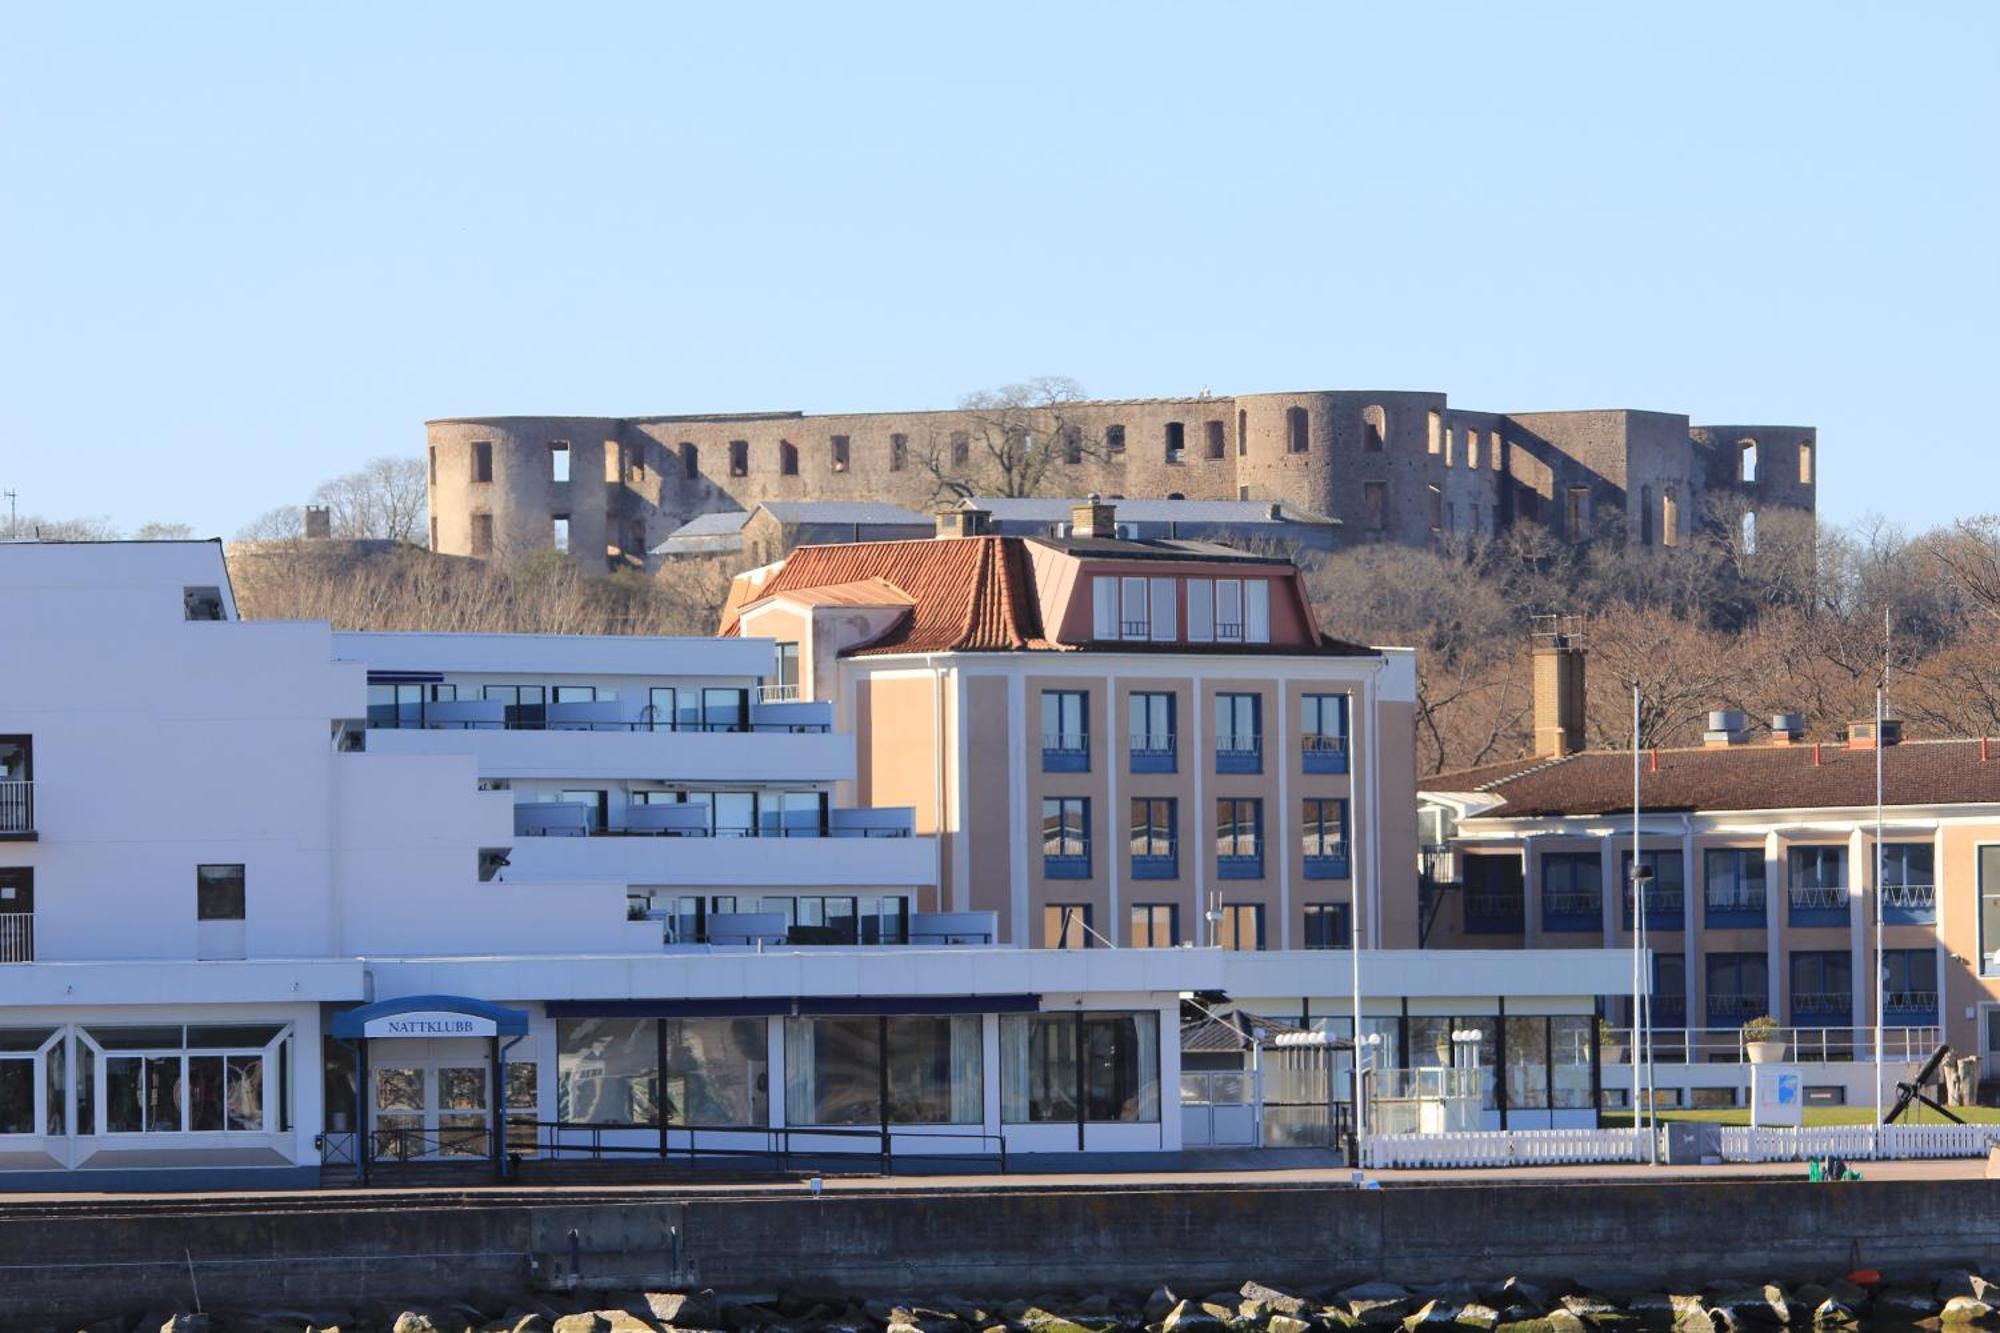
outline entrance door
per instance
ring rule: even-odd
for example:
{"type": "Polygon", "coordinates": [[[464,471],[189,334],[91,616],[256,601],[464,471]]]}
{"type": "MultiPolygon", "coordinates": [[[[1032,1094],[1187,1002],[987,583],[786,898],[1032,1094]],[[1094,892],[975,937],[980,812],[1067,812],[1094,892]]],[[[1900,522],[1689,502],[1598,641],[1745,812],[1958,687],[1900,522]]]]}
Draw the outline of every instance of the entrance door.
{"type": "Polygon", "coordinates": [[[490,1092],[486,1065],[466,1062],[406,1062],[381,1064],[372,1070],[371,1127],[374,1161],[485,1159],[489,1154],[488,1112],[490,1092]]]}
{"type": "Polygon", "coordinates": [[[1249,1071],[1184,1071],[1181,1076],[1181,1101],[1184,1146],[1192,1147],[1217,1146],[1254,1146],[1257,1141],[1257,1116],[1254,1098],[1256,1075],[1249,1071]]]}

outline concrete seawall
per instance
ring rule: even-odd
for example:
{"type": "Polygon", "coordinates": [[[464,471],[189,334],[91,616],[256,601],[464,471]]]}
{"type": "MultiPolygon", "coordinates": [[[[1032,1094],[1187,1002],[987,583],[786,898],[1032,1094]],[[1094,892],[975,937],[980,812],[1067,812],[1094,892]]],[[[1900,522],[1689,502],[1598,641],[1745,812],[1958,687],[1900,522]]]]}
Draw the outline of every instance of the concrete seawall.
{"type": "Polygon", "coordinates": [[[837,1289],[875,1294],[1030,1294],[1054,1289],[1139,1290],[1163,1280],[1194,1290],[1258,1280],[1307,1288],[1377,1276],[1410,1282],[1543,1274],[1629,1288],[1730,1277],[1794,1279],[1845,1272],[1858,1261],[1892,1274],[1950,1263],[2000,1268],[2000,1181],[1889,1181],[1842,1185],[1740,1180],[1714,1183],[1401,1185],[1380,1190],[1317,1186],[978,1189],[688,1197],[553,1191],[532,1195],[404,1196],[58,1202],[0,1210],[0,1316],[190,1304],[194,1282],[207,1306],[291,1306],[551,1287],[566,1269],[572,1229],[586,1288],[705,1286],[723,1290],[837,1289]]]}

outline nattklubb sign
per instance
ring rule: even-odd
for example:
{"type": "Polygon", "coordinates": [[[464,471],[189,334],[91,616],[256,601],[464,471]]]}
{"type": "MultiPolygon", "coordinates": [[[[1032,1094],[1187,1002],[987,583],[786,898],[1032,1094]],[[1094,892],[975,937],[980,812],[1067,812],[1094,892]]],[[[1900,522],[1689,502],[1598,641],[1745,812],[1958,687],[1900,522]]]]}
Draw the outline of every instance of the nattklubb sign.
{"type": "Polygon", "coordinates": [[[416,1011],[369,1020],[363,1027],[366,1038],[442,1038],[491,1037],[497,1035],[497,1024],[493,1019],[444,1011],[416,1011]]]}

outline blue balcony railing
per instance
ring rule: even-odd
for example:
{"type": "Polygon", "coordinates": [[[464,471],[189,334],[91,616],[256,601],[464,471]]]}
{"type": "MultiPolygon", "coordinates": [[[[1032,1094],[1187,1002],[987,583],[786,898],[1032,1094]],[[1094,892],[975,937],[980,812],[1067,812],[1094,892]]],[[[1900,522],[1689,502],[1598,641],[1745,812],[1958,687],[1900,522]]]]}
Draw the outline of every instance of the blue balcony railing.
{"type": "Polygon", "coordinates": [[[1042,767],[1044,772],[1057,773],[1081,773],[1089,771],[1089,738],[1087,733],[1050,733],[1043,736],[1042,767]]]}
{"type": "Polygon", "coordinates": [[[1938,1021],[1939,993],[1934,990],[1892,990],[1885,993],[1883,1011],[1884,1025],[1900,1027],[1936,1025],[1938,1021]]]}
{"type": "Polygon", "coordinates": [[[1808,927],[1846,927],[1849,922],[1849,893],[1845,886],[1793,885],[1788,890],[1788,923],[1793,926],[1808,927]]]}
{"type": "Polygon", "coordinates": [[[1142,843],[1133,850],[1131,858],[1131,877],[1136,880],[1158,880],[1178,878],[1178,847],[1174,840],[1155,840],[1148,843],[1142,843]]]}
{"type": "Polygon", "coordinates": [[[1264,859],[1261,852],[1250,854],[1219,854],[1217,860],[1217,876],[1221,879],[1262,879],[1264,875],[1264,859]]]}
{"type": "Polygon", "coordinates": [[[1345,849],[1334,852],[1316,855],[1309,853],[1304,856],[1303,867],[1305,880],[1344,880],[1351,877],[1350,859],[1345,849]]]}
{"type": "Polygon", "coordinates": [[[1216,749],[1216,773],[1221,774],[1253,774],[1262,772],[1262,737],[1234,736],[1218,737],[1216,749]]]}
{"type": "Polygon", "coordinates": [[[1349,771],[1349,761],[1346,737],[1341,735],[1308,734],[1301,736],[1301,749],[1302,771],[1311,774],[1341,774],[1349,771]]]}
{"type": "Polygon", "coordinates": [[[1086,842],[1081,853],[1044,853],[1044,877],[1048,879],[1089,879],[1091,875],[1091,864],[1090,845],[1086,842]]]}
{"type": "Polygon", "coordinates": [[[1704,924],[1710,927],[1762,927],[1766,925],[1767,899],[1762,886],[1754,888],[1711,888],[1706,892],[1704,902],[1704,924]]]}
{"type": "Polygon", "coordinates": [[[1130,771],[1134,773],[1168,774],[1175,773],[1177,766],[1176,738],[1170,733],[1164,734],[1136,734],[1132,737],[1129,755],[1130,771]]]}
{"type": "Polygon", "coordinates": [[[1603,905],[1600,893],[1588,891],[1544,891],[1542,899],[1542,927],[1547,932],[1590,932],[1603,930],[1603,905]]]}
{"type": "Polygon", "coordinates": [[[1936,887],[1930,884],[1886,884],[1882,891],[1882,903],[1883,919],[1886,924],[1933,924],[1936,919],[1936,887]]]}

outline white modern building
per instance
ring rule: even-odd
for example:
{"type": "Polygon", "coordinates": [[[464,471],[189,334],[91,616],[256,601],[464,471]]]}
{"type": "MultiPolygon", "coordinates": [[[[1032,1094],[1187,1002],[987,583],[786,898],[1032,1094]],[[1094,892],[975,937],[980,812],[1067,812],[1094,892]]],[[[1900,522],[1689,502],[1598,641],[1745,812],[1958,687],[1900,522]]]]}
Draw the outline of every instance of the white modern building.
{"type": "MultiPolygon", "coordinates": [[[[1179,1024],[1184,993],[1279,997],[1262,1008],[1353,1006],[1346,951],[1244,953],[1185,948],[1030,950],[997,945],[994,912],[938,912],[939,853],[905,809],[842,809],[833,794],[855,776],[854,738],[831,730],[828,704],[761,701],[777,669],[772,641],[332,633],[323,623],[240,622],[215,543],[0,544],[0,1131],[0,1189],[271,1185],[400,1169],[532,1172],[552,1148],[634,1164],[725,1152],[1148,1155],[1181,1151],[1179,1024]]],[[[1501,963],[1390,952],[1367,955],[1365,1012],[1587,1013],[1623,963],[1572,951],[1558,973],[1519,953],[1501,963]]]]}

